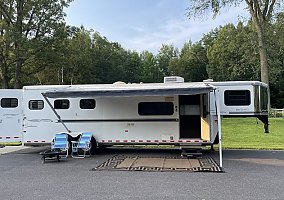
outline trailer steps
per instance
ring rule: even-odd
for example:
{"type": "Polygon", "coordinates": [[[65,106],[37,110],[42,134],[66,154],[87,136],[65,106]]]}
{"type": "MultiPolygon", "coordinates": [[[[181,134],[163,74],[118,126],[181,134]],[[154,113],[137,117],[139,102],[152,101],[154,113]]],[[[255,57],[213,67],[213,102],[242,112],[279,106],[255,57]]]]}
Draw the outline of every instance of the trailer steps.
{"type": "Polygon", "coordinates": [[[202,148],[200,147],[184,146],[180,148],[181,150],[181,157],[188,158],[198,158],[202,157],[202,148]]]}

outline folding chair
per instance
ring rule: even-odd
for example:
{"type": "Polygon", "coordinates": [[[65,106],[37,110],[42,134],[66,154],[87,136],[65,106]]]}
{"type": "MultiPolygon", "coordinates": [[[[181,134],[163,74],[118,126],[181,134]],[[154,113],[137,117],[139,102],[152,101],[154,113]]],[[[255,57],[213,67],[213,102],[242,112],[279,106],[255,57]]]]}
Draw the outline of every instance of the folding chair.
{"type": "Polygon", "coordinates": [[[65,155],[61,156],[62,157],[67,158],[68,156],[69,145],[68,141],[68,137],[67,133],[57,133],[54,138],[54,141],[51,146],[51,151],[61,151],[59,152],[64,153],[65,151],[65,155]]]}
{"type": "Polygon", "coordinates": [[[92,133],[88,132],[83,132],[80,137],[78,141],[72,141],[72,152],[71,156],[74,158],[85,158],[86,156],[90,157],[91,153],[90,154],[91,146],[92,133]],[[80,154],[80,151],[83,151],[83,154],[80,154]],[[85,154],[88,152],[88,155],[85,154]]]}

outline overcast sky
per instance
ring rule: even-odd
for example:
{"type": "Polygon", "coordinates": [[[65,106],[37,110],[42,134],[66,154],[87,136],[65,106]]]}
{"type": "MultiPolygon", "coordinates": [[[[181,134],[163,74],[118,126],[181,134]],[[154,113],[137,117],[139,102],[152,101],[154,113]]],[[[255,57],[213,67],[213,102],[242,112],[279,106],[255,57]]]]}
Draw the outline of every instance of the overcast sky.
{"type": "Polygon", "coordinates": [[[69,7],[65,11],[67,15],[66,21],[68,25],[80,26],[83,25],[88,29],[92,29],[99,32],[103,36],[107,37],[109,41],[117,42],[121,44],[124,48],[137,51],[148,50],[157,53],[162,44],[172,44],[177,47],[181,48],[184,43],[190,40],[195,42],[201,39],[203,35],[215,28],[228,23],[235,23],[239,20],[243,20],[243,16],[247,16],[247,12],[243,6],[236,8],[230,8],[225,10],[213,20],[211,14],[205,19],[193,19],[189,20],[185,15],[189,0],[74,0],[69,7]]]}

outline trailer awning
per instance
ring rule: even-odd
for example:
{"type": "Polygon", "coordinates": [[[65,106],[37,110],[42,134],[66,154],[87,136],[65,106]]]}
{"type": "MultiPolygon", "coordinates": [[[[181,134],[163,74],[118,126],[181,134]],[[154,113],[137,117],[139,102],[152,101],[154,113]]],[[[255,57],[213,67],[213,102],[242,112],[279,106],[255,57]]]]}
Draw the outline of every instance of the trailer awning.
{"type": "Polygon", "coordinates": [[[201,83],[178,83],[166,84],[162,83],[146,84],[121,84],[91,85],[71,86],[67,88],[61,89],[57,89],[49,91],[42,93],[43,97],[54,98],[66,98],[89,97],[123,97],[146,96],[162,96],[185,95],[193,95],[198,94],[207,93],[213,90],[214,86],[199,82],[201,83]]]}

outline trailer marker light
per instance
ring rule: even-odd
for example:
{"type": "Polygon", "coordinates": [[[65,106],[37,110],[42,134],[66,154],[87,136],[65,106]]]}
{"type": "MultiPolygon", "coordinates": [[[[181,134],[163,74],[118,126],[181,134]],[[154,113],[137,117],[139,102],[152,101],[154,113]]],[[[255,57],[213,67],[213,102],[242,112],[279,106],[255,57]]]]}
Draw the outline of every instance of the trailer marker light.
{"type": "Polygon", "coordinates": [[[193,141],[196,143],[201,142],[198,140],[193,141]]]}
{"type": "Polygon", "coordinates": [[[47,141],[42,140],[44,141],[40,141],[43,142],[45,143],[47,141]]]}
{"type": "Polygon", "coordinates": [[[159,140],[154,140],[154,142],[159,142],[159,140]]]}
{"type": "Polygon", "coordinates": [[[18,139],[20,137],[15,137],[13,138],[18,139]]]}
{"type": "Polygon", "coordinates": [[[105,142],[105,140],[102,140],[102,142],[105,142]]]}
{"type": "Polygon", "coordinates": [[[139,140],[139,142],[143,142],[143,140],[139,140]]]}
{"type": "Polygon", "coordinates": [[[125,129],[125,133],[128,133],[130,131],[126,130],[125,129]]]}
{"type": "Polygon", "coordinates": [[[128,140],[123,140],[123,142],[128,142],[128,140]]]}
{"type": "Polygon", "coordinates": [[[8,136],[7,135],[6,139],[10,139],[12,137],[8,136]]]}
{"type": "Polygon", "coordinates": [[[170,140],[170,142],[174,142],[174,140],[170,140]]]}
{"type": "Polygon", "coordinates": [[[112,140],[108,140],[108,142],[112,142],[112,140]]]}
{"type": "Polygon", "coordinates": [[[120,140],[116,140],[116,142],[120,142],[120,140]]]}
{"type": "Polygon", "coordinates": [[[151,140],[146,140],[146,142],[151,142],[151,140]]]}
{"type": "Polygon", "coordinates": [[[30,143],[32,141],[26,141],[30,143]]]}
{"type": "Polygon", "coordinates": [[[162,140],[162,142],[168,142],[166,140],[162,140]]]}
{"type": "Polygon", "coordinates": [[[184,142],[182,140],[178,140],[178,142],[184,142]]]}
{"type": "Polygon", "coordinates": [[[36,143],[39,141],[36,141],[38,140],[34,141],[36,143]]]}
{"type": "Polygon", "coordinates": [[[191,142],[191,140],[186,140],[186,142],[191,142]]]}
{"type": "Polygon", "coordinates": [[[135,140],[131,140],[131,142],[135,142],[135,140]]]}

